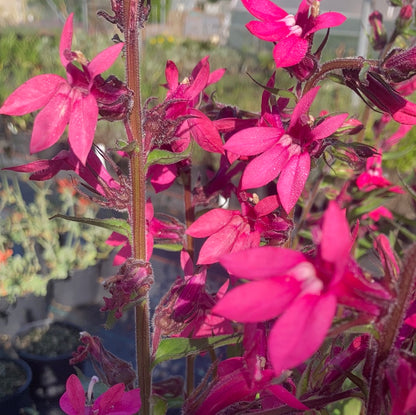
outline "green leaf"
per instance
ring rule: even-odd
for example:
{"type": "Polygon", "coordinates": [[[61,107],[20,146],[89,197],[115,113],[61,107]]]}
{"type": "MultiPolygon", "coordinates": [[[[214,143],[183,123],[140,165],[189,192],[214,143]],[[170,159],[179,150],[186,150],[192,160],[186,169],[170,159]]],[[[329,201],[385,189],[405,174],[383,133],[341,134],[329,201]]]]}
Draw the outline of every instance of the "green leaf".
{"type": "Polygon", "coordinates": [[[146,167],[156,164],[163,165],[169,165],[174,164],[187,158],[189,158],[191,151],[191,146],[187,146],[189,147],[183,152],[179,153],[171,152],[166,150],[156,149],[150,152],[147,159],[146,167]]]}
{"type": "Polygon", "coordinates": [[[107,229],[118,233],[129,238],[130,240],[131,233],[130,227],[126,221],[122,219],[102,219],[86,218],[70,216],[61,214],[58,214],[51,217],[50,219],[61,218],[66,220],[73,221],[107,229]]]}
{"type": "Polygon", "coordinates": [[[166,243],[168,244],[154,244],[154,248],[160,249],[165,251],[174,252],[178,252],[182,250],[183,246],[182,244],[170,244],[166,243]]]}
{"type": "Polygon", "coordinates": [[[156,415],[165,415],[167,411],[168,407],[167,402],[163,399],[160,397],[156,395],[154,395],[152,396],[153,406],[152,404],[153,414],[156,415]]]}
{"type": "Polygon", "coordinates": [[[203,338],[180,338],[182,337],[162,339],[160,343],[155,355],[152,365],[154,367],[164,361],[177,359],[192,355],[196,355],[207,350],[241,342],[243,337],[240,335],[221,335],[223,336],[218,336],[203,338]]]}

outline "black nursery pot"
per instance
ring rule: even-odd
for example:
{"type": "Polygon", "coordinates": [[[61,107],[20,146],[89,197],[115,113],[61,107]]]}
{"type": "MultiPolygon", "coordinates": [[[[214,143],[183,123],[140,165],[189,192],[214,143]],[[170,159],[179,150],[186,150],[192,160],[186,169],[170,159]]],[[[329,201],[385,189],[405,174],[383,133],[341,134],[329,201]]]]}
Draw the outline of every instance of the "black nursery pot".
{"type": "Polygon", "coordinates": [[[69,360],[79,344],[79,338],[80,328],[68,322],[44,320],[25,325],[13,338],[13,346],[21,359],[27,362],[32,370],[33,376],[31,387],[32,395],[37,398],[53,398],[63,393],[65,389],[65,384],[68,377],[75,372],[73,366],[69,364],[69,360]]]}
{"type": "Polygon", "coordinates": [[[0,358],[0,383],[1,387],[0,396],[0,413],[10,415],[18,415],[21,408],[22,408],[30,403],[29,387],[32,379],[32,373],[31,369],[27,363],[20,359],[0,358]],[[5,391],[5,385],[11,390],[5,391]]]}

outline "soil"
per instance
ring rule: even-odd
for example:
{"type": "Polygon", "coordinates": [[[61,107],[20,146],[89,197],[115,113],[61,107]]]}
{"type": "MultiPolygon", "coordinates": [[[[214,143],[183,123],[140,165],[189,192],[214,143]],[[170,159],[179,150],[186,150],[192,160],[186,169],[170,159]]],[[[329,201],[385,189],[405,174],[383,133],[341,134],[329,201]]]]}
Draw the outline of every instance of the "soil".
{"type": "Polygon", "coordinates": [[[47,326],[35,327],[28,332],[16,337],[16,347],[29,354],[48,357],[54,357],[71,354],[79,345],[79,331],[77,328],[65,325],[58,322],[54,322],[47,326]]]}
{"type": "Polygon", "coordinates": [[[17,392],[19,388],[25,384],[26,380],[26,373],[24,369],[19,365],[12,361],[0,360],[0,399],[12,395],[17,392]]]}

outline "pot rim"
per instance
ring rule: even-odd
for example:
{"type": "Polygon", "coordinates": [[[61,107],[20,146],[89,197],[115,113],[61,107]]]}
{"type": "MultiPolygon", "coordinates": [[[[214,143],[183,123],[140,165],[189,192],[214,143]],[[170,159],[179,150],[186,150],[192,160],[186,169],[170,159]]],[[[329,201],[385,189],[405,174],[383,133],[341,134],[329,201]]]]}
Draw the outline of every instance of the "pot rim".
{"type": "Polygon", "coordinates": [[[13,362],[23,368],[26,374],[26,379],[25,383],[16,390],[13,394],[5,396],[2,398],[0,398],[0,403],[6,402],[14,396],[18,396],[19,395],[27,389],[32,381],[32,371],[30,367],[27,362],[22,359],[18,359],[6,357],[0,357],[0,361],[4,361],[13,362]]]}
{"type": "Polygon", "coordinates": [[[72,328],[78,330],[79,333],[83,330],[78,326],[68,321],[45,319],[43,320],[39,320],[28,323],[22,326],[18,331],[12,338],[12,344],[14,348],[18,354],[20,358],[24,359],[28,359],[48,362],[61,360],[64,359],[71,359],[73,351],[55,356],[43,356],[35,354],[29,353],[17,345],[17,338],[27,333],[31,330],[38,327],[49,326],[52,324],[56,324],[72,328]]]}

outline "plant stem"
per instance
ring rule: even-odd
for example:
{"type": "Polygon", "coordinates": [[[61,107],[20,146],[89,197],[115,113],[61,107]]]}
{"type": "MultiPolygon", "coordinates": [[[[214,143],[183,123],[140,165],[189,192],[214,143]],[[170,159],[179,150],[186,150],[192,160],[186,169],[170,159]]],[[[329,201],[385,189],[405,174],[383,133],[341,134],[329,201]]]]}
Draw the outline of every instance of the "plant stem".
{"type": "MultiPolygon", "coordinates": [[[[130,165],[132,192],[130,216],[132,231],[132,254],[135,258],[146,262],[146,230],[145,211],[146,195],[145,178],[146,180],[144,137],[142,127],[142,115],[140,81],[140,35],[138,21],[138,14],[141,8],[137,0],[124,0],[123,4],[124,16],[124,30],[126,46],[126,71],[127,85],[134,95],[134,102],[129,121],[132,137],[137,144],[137,151],[132,151],[130,157],[130,165]]],[[[150,415],[151,411],[150,401],[151,397],[151,370],[150,329],[149,303],[148,298],[135,307],[135,319],[136,325],[135,330],[137,373],[141,396],[140,415],[150,415]]]]}

